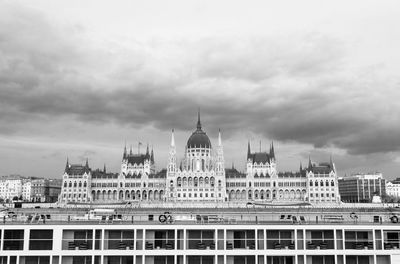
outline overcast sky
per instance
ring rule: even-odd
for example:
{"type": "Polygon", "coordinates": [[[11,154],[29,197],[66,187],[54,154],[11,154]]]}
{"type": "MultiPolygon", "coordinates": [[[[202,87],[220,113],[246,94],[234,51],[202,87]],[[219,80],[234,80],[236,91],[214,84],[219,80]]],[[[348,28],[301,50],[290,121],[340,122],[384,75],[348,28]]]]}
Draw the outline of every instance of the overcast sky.
{"type": "Polygon", "coordinates": [[[197,109],[201,107],[202,125],[215,146],[219,127],[222,132],[226,165],[244,169],[248,140],[254,150],[267,149],[274,142],[279,171],[298,170],[300,161],[307,165],[309,154],[314,162],[327,161],[332,156],[340,176],[351,173],[381,171],[388,180],[399,176],[400,166],[400,1],[392,1],[214,1],[173,1],[82,1],[78,0],[0,1],[0,175],[17,174],[61,178],[67,157],[73,163],[83,163],[87,157],[92,168],[106,167],[118,173],[125,140],[137,152],[137,142],[153,145],[158,170],[166,166],[171,130],[175,128],[178,154],[182,157],[187,139],[196,127],[197,109]]]}

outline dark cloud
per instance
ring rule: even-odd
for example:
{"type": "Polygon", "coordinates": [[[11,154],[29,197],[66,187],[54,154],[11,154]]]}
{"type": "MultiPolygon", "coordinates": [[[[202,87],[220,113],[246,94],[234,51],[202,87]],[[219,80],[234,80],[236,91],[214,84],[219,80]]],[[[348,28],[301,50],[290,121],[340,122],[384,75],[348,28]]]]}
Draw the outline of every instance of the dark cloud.
{"type": "MultiPolygon", "coordinates": [[[[0,133],[20,132],[25,122],[35,122],[41,126],[46,126],[46,121],[74,117],[78,122],[103,123],[113,122],[134,127],[152,126],[160,130],[178,129],[187,131],[194,127],[197,108],[201,106],[204,123],[210,129],[222,128],[225,136],[229,137],[239,130],[247,130],[276,140],[311,144],[318,148],[330,146],[341,148],[355,155],[382,152],[400,151],[400,125],[398,113],[400,109],[395,100],[400,96],[396,79],[388,81],[374,72],[351,71],[345,67],[346,50],[339,40],[315,33],[302,35],[264,37],[213,37],[193,41],[179,42],[161,41],[147,45],[143,43],[135,43],[127,48],[115,44],[111,52],[107,47],[93,45],[82,28],[54,25],[45,17],[35,11],[11,6],[0,13],[0,133]]],[[[82,158],[95,153],[83,153],[82,158]]]]}

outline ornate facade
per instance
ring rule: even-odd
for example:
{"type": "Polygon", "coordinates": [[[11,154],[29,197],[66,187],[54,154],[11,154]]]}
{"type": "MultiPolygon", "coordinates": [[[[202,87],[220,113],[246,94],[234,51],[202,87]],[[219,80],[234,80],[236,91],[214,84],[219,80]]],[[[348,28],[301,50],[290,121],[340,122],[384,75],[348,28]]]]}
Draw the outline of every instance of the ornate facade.
{"type": "Polygon", "coordinates": [[[318,165],[312,164],[310,159],[308,167],[304,169],[300,166],[299,172],[278,172],[273,142],[268,151],[251,152],[250,142],[247,149],[246,172],[242,173],[233,168],[225,169],[221,132],[219,131],[217,144],[213,148],[209,138],[202,128],[199,113],[196,129],[189,138],[185,147],[183,160],[178,161],[173,129],[172,131],[167,168],[156,173],[153,150],[149,151],[148,145],[145,154],[133,154],[131,148],[129,154],[125,146],[119,173],[107,173],[105,169],[92,171],[86,161],[86,165],[69,165],[68,160],[63,179],[63,189],[60,198],[60,202],[124,202],[147,201],[217,203],[226,201],[239,202],[289,202],[335,203],[340,201],[337,182],[336,170],[332,161],[318,165]]]}
{"type": "Polygon", "coordinates": [[[177,163],[175,142],[173,130],[172,132],[169,159],[167,170],[167,185],[166,193],[168,201],[198,201],[211,202],[209,201],[220,202],[225,201],[226,194],[225,187],[225,172],[223,150],[221,136],[221,132],[219,132],[217,148],[213,149],[209,138],[202,129],[199,115],[198,117],[197,128],[188,139],[183,160],[180,163],[179,167],[177,163]]]}
{"type": "Polygon", "coordinates": [[[246,169],[246,174],[235,173],[231,168],[229,177],[227,177],[227,189],[229,200],[242,200],[264,202],[273,202],[280,201],[284,202],[305,201],[307,200],[307,184],[305,172],[301,172],[291,173],[293,172],[278,173],[273,143],[272,143],[268,152],[251,152],[250,142],[248,145],[246,169]]]}
{"type": "Polygon", "coordinates": [[[59,197],[59,202],[79,202],[86,203],[91,201],[90,191],[91,181],[92,180],[91,173],[91,169],[89,168],[88,159],[85,165],[69,164],[68,158],[67,161],[63,176],[62,177],[62,184],[61,193],[59,197]]]}

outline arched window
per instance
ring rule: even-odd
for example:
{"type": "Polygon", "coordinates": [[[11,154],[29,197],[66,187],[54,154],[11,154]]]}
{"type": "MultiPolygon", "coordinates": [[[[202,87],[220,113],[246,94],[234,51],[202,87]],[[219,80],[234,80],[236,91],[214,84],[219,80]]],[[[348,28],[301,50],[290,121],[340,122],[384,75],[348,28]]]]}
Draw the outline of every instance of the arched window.
{"type": "Polygon", "coordinates": [[[218,180],[218,187],[222,187],[222,183],[221,180],[218,180]]]}
{"type": "Polygon", "coordinates": [[[203,185],[203,179],[204,178],[200,177],[199,182],[199,186],[202,187],[203,185]]]}
{"type": "Polygon", "coordinates": [[[74,187],[77,187],[77,182],[74,182],[74,187]]]}
{"type": "Polygon", "coordinates": [[[67,182],[64,182],[64,187],[67,187],[67,182]]]}
{"type": "Polygon", "coordinates": [[[85,181],[83,185],[83,187],[85,187],[86,189],[87,185],[87,182],[85,181]]]}
{"type": "Polygon", "coordinates": [[[170,186],[173,187],[173,180],[170,181],[170,186]]]}
{"type": "Polygon", "coordinates": [[[310,180],[309,184],[312,188],[313,184],[313,182],[314,181],[310,180]]]}
{"type": "Polygon", "coordinates": [[[201,162],[202,165],[201,169],[202,167],[202,171],[205,171],[205,162],[203,158],[201,162]]]}
{"type": "Polygon", "coordinates": [[[209,183],[209,178],[207,176],[205,179],[205,185],[207,186],[209,183]]]}
{"type": "Polygon", "coordinates": [[[318,187],[318,181],[315,181],[315,186],[318,187]]]}
{"type": "Polygon", "coordinates": [[[180,187],[182,186],[181,177],[178,177],[177,182],[177,186],[180,187]]]}
{"type": "Polygon", "coordinates": [[[210,179],[210,183],[211,187],[214,187],[215,183],[215,181],[214,177],[211,177],[210,179]]]}
{"type": "Polygon", "coordinates": [[[329,184],[328,180],[326,180],[325,185],[327,187],[329,187],[329,184]]]}
{"type": "Polygon", "coordinates": [[[78,185],[80,189],[82,186],[82,182],[79,182],[79,185],[78,185]]]}
{"type": "Polygon", "coordinates": [[[193,181],[192,177],[189,177],[188,182],[188,186],[191,187],[193,186],[193,181]]]}
{"type": "Polygon", "coordinates": [[[332,179],[331,184],[331,186],[334,186],[334,181],[332,179]]]}
{"type": "Polygon", "coordinates": [[[321,179],[320,186],[323,187],[324,185],[324,184],[322,180],[321,179]]]}
{"type": "Polygon", "coordinates": [[[198,179],[196,176],[194,179],[194,187],[198,187],[198,179]]]}

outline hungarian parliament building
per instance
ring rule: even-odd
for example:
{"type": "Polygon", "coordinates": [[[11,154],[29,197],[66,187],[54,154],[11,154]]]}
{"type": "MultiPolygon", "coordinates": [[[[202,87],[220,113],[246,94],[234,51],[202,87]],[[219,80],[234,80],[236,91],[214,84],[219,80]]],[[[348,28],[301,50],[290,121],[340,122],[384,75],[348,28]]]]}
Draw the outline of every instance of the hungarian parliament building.
{"type": "Polygon", "coordinates": [[[59,203],[85,203],[150,202],[154,203],[173,202],[205,203],[210,204],[214,203],[233,202],[245,203],[252,202],[277,204],[304,203],[339,203],[338,180],[335,167],[331,158],[329,162],[317,164],[312,163],[310,158],[308,165],[303,168],[300,164],[299,172],[278,172],[273,142],[268,151],[253,152],[248,142],[246,168],[244,173],[232,168],[225,168],[223,145],[220,131],[216,145],[212,146],[210,139],[202,128],[199,114],[196,130],[192,133],[187,142],[183,159],[178,161],[173,129],[172,132],[167,167],[159,171],[155,171],[154,152],[147,147],[146,154],[134,154],[125,147],[123,154],[120,173],[109,173],[104,169],[91,170],[87,160],[85,165],[70,164],[68,158],[63,176],[62,190],[59,199],[59,203]]]}

